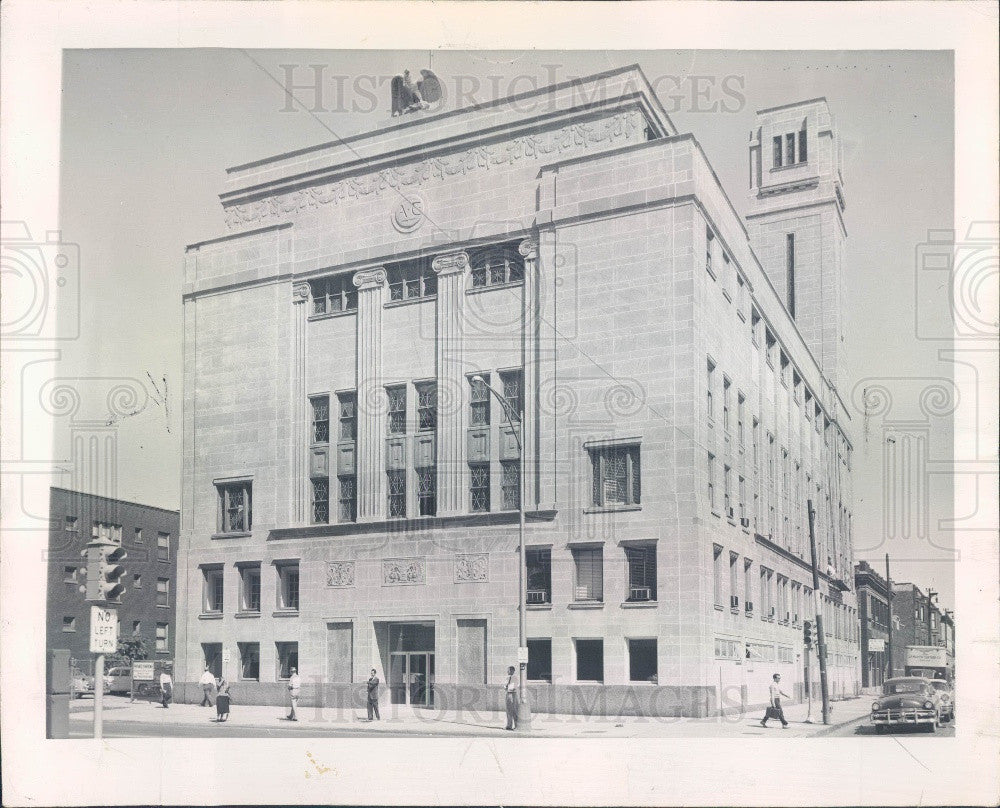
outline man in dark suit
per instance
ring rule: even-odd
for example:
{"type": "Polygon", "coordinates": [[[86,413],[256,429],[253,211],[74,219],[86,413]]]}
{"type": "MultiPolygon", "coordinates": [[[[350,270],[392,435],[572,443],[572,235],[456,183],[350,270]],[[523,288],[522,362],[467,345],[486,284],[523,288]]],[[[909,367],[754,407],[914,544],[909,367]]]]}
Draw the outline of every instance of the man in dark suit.
{"type": "Polygon", "coordinates": [[[375,669],[371,669],[371,674],[367,682],[367,707],[368,721],[376,720],[380,720],[378,700],[378,689],[380,681],[378,677],[375,669]]]}

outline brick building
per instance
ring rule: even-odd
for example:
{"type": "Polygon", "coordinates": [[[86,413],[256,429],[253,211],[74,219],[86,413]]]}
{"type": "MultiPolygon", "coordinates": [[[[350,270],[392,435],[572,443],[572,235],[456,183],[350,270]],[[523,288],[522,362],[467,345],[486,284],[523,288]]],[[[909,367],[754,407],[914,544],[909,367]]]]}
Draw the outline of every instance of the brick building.
{"type": "Polygon", "coordinates": [[[893,601],[892,605],[893,627],[893,669],[896,676],[903,676],[905,667],[905,646],[910,645],[935,645],[948,648],[948,666],[954,674],[954,621],[951,612],[943,613],[934,601],[933,593],[925,593],[918,585],[908,582],[893,582],[893,601]]]}
{"type": "Polygon", "coordinates": [[[185,262],[185,392],[178,676],[182,698],[206,663],[229,677],[243,702],[279,702],[290,667],[299,667],[305,704],[359,704],[366,672],[376,667],[393,704],[499,706],[506,667],[518,658],[518,498],[522,465],[525,479],[528,676],[534,711],[693,714],[764,703],[773,672],[802,692],[802,625],[812,601],[805,499],[814,501],[833,692],[845,696],[859,688],[857,620],[852,578],[849,416],[837,389],[843,196],[836,137],[824,99],[759,112],[749,148],[752,196],[747,224],[737,215],[693,135],[678,133],[639,69],[632,66],[464,110],[406,115],[362,135],[229,169],[222,201],[231,233],[189,246],[185,262]]]}
{"type": "Polygon", "coordinates": [[[151,659],[171,659],[174,653],[176,597],[176,569],[180,514],[175,511],[53,487],[50,491],[50,531],[47,561],[47,649],[68,649],[72,659],[79,660],[81,669],[90,671],[93,657],[89,650],[90,608],[79,588],[86,581],[86,562],[80,553],[94,537],[100,535],[124,546],[127,553],[125,582],[127,587],[118,610],[121,637],[138,636],[144,640],[151,659]]]}
{"type": "Polygon", "coordinates": [[[889,594],[885,579],[878,574],[866,561],[860,561],[855,568],[855,580],[860,626],[860,647],[862,687],[880,687],[886,678],[888,657],[889,627],[889,594]]]}

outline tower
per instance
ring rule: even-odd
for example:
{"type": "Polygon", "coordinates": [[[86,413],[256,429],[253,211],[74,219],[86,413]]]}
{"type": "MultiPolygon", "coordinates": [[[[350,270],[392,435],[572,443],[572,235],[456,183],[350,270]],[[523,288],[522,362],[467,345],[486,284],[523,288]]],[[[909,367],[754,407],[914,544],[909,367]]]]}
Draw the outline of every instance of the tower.
{"type": "Polygon", "coordinates": [[[836,385],[842,359],[843,319],[843,286],[841,265],[846,231],[842,214],[845,207],[839,142],[825,98],[819,98],[757,111],[749,145],[751,198],[747,220],[751,243],[769,279],[827,378],[836,385]]]}

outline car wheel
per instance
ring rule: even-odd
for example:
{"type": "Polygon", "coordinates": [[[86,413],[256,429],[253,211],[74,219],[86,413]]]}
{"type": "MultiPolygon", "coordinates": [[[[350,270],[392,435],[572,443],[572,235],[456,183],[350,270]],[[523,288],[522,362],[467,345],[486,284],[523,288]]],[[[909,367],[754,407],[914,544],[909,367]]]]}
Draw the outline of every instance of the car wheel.
{"type": "Polygon", "coordinates": [[[880,735],[884,734],[886,727],[881,724],[875,724],[875,734],[880,735]]]}

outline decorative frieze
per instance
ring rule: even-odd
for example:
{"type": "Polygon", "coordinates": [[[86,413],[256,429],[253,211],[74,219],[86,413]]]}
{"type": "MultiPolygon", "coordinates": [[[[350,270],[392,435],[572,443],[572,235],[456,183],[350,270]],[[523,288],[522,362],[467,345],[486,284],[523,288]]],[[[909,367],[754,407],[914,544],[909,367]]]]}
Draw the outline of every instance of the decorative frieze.
{"type": "Polygon", "coordinates": [[[329,562],[327,566],[327,587],[353,587],[355,582],[355,561],[342,561],[340,562],[329,562]]]}
{"type": "Polygon", "coordinates": [[[411,585],[424,584],[426,580],[426,563],[424,558],[390,559],[383,560],[382,565],[383,585],[411,585]]]}
{"type": "Polygon", "coordinates": [[[485,582],[489,580],[489,555],[485,552],[475,554],[460,554],[455,556],[455,582],[485,582]]]}
{"type": "Polygon", "coordinates": [[[273,219],[284,219],[297,212],[387,193],[397,193],[404,189],[417,188],[431,182],[512,165],[524,159],[538,160],[572,151],[586,150],[594,145],[607,145],[641,136],[644,124],[642,113],[634,110],[593,122],[574,124],[552,131],[518,137],[502,142],[423,160],[403,166],[396,166],[315,187],[297,190],[242,204],[231,205],[225,208],[226,224],[231,231],[273,219]]]}

